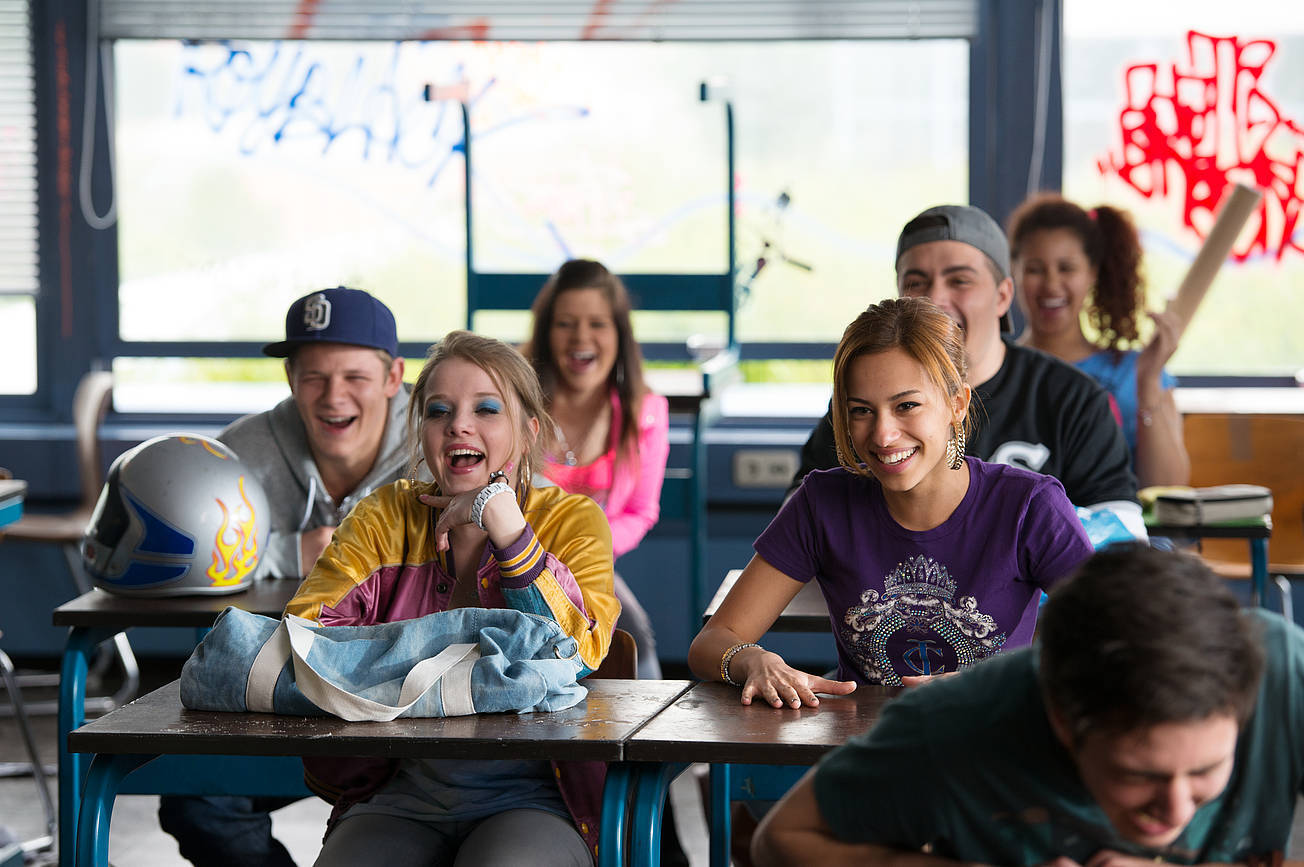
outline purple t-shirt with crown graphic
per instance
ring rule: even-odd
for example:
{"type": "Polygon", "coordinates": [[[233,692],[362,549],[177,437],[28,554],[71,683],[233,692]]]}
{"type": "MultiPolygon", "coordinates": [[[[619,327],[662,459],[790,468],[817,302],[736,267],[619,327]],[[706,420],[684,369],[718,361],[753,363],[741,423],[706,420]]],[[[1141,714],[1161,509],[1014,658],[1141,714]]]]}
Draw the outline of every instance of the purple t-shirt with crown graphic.
{"type": "Polygon", "coordinates": [[[955,671],[1002,650],[1027,646],[1032,639],[1041,594],[1092,555],[1092,546],[1059,480],[1015,467],[987,463],[969,457],[970,485],[962,502],[943,524],[922,533],[905,529],[891,517],[878,482],[839,468],[811,473],[753,545],[758,555],[787,576],[804,582],[817,577],[828,607],[838,652],[838,678],[865,683],[901,684],[900,676],[955,671]]]}

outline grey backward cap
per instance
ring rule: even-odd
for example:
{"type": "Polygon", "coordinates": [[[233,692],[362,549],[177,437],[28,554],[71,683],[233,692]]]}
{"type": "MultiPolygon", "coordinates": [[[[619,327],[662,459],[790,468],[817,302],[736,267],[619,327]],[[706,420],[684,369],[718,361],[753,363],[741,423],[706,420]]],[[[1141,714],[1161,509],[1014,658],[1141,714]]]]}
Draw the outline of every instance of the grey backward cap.
{"type": "Polygon", "coordinates": [[[974,247],[994,261],[1004,277],[1010,277],[1010,261],[1008,241],[996,221],[984,211],[973,206],[943,205],[927,209],[908,222],[902,230],[898,240],[896,259],[897,263],[906,251],[920,244],[947,240],[958,241],[974,247]]]}

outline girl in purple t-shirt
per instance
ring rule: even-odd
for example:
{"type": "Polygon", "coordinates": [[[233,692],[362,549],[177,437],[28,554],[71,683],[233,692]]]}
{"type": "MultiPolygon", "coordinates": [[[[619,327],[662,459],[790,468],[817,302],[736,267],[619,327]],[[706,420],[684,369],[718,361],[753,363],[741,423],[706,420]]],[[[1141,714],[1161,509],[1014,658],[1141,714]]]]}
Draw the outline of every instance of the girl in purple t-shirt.
{"type": "Polygon", "coordinates": [[[756,697],[775,706],[818,705],[815,693],[846,694],[858,683],[907,684],[958,670],[1002,650],[1030,643],[1041,593],[1091,555],[1092,546],[1059,482],[1051,477],[963,456],[971,403],[961,329],[930,300],[904,297],[873,305],[846,329],[834,359],[833,426],[842,467],[810,474],[754,545],[757,552],[718,610],[692,643],[688,662],[698,676],[741,685],[744,705],[756,697]],[[755,644],[805,582],[817,579],[829,608],[837,648],[839,681],[793,670],[780,656],[755,644]]]}

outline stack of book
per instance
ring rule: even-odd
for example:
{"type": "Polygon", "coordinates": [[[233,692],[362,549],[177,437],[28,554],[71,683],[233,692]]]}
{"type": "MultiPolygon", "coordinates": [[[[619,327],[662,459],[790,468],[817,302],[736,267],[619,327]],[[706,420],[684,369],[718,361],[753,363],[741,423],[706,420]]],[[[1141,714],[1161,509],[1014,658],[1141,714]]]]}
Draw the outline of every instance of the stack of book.
{"type": "Polygon", "coordinates": [[[1273,506],[1272,492],[1268,488],[1255,485],[1233,484],[1199,488],[1166,488],[1155,497],[1155,518],[1161,524],[1184,526],[1233,522],[1262,519],[1271,513],[1273,506]]]}

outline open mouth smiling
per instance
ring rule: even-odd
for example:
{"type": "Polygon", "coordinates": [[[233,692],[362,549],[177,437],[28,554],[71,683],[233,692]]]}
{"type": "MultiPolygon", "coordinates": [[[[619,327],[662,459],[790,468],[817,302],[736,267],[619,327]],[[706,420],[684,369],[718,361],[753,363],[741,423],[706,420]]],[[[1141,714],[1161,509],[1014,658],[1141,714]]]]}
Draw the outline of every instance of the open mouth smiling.
{"type": "Polygon", "coordinates": [[[448,450],[445,454],[449,467],[455,472],[469,472],[485,460],[484,453],[468,447],[459,447],[448,450]]]}
{"type": "Polygon", "coordinates": [[[357,418],[357,416],[332,416],[320,417],[319,415],[318,419],[323,425],[332,430],[343,430],[349,427],[357,418]]]}
{"type": "Polygon", "coordinates": [[[900,463],[914,456],[918,450],[918,446],[907,450],[893,452],[885,455],[881,454],[876,455],[877,459],[885,465],[892,466],[900,463]]]}

